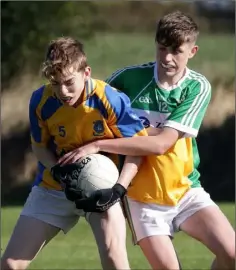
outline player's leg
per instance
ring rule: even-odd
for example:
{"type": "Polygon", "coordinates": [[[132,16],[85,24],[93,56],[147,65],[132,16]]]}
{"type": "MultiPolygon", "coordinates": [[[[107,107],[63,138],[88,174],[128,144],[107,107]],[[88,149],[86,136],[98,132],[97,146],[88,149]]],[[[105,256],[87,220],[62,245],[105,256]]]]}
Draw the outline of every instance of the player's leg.
{"type": "Polygon", "coordinates": [[[74,203],[67,200],[63,192],[56,191],[52,191],[39,187],[33,187],[33,188],[25,204],[11,238],[1,260],[2,269],[26,269],[27,267],[37,254],[61,229],[66,232],[75,225],[79,217],[74,213],[76,210],[74,203]]]}
{"type": "Polygon", "coordinates": [[[165,235],[158,235],[156,236],[152,236],[141,239],[138,243],[150,264],[153,269],[158,269],[162,270],[167,269],[181,269],[180,264],[177,257],[171,240],[169,236],[165,235]]]}
{"type": "Polygon", "coordinates": [[[153,269],[180,269],[179,262],[174,248],[171,239],[173,229],[171,225],[171,222],[176,213],[175,207],[167,207],[159,206],[152,204],[144,204],[133,200],[129,198],[124,198],[124,206],[126,214],[130,227],[133,237],[134,244],[138,244],[141,248],[143,252],[150,264],[153,269]]]}
{"type": "Polygon", "coordinates": [[[192,237],[203,243],[207,247],[215,254],[216,260],[213,262],[212,269],[235,269],[235,232],[231,225],[225,216],[221,211],[217,205],[211,200],[209,194],[205,192],[203,188],[197,188],[189,191],[185,197],[182,204],[184,208],[180,214],[176,219],[176,226],[179,226],[181,230],[185,232],[192,237]]]}
{"type": "Polygon", "coordinates": [[[91,227],[96,240],[100,256],[103,269],[130,269],[128,259],[126,247],[126,224],[122,209],[120,203],[116,203],[106,212],[101,214],[95,213],[91,213],[87,216],[87,220],[91,227]]]}
{"type": "Polygon", "coordinates": [[[27,268],[30,263],[44,246],[59,232],[59,228],[53,226],[32,217],[20,216],[14,230],[9,242],[3,255],[1,259],[1,269],[4,270],[12,269],[17,270],[21,269],[22,270],[27,268]]]}

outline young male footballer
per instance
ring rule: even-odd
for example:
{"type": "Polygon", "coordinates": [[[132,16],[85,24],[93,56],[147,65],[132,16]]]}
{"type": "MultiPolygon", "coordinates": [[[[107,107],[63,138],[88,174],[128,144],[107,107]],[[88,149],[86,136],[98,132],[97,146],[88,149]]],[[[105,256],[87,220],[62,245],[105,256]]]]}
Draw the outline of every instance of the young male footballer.
{"type": "MultiPolygon", "coordinates": [[[[65,234],[76,224],[84,212],[76,208],[75,199],[80,198],[81,194],[72,172],[77,169],[76,163],[61,166],[58,162],[60,157],[66,153],[76,149],[80,146],[96,139],[110,139],[116,137],[127,137],[148,135],[140,120],[134,113],[130,106],[130,100],[126,95],[116,90],[103,81],[91,79],[91,68],[88,66],[82,43],[70,37],[64,37],[54,40],[49,44],[43,68],[43,73],[49,82],[33,92],[30,102],[29,109],[30,126],[32,142],[32,149],[38,160],[38,173],[30,193],[21,213],[1,260],[1,269],[26,269],[42,248],[62,230],[65,234]]],[[[102,214],[93,213],[86,218],[90,225],[96,239],[103,269],[130,269],[126,249],[126,232],[125,219],[119,202],[124,195],[131,179],[135,176],[141,157],[127,157],[118,181],[113,188],[112,204],[99,206],[101,211],[108,209],[108,211],[102,214]]],[[[116,161],[117,155],[111,155],[112,160],[116,161]]]]}
{"type": "MultiPolygon", "coordinates": [[[[211,269],[235,269],[235,232],[228,220],[201,185],[198,169],[200,159],[198,153],[196,141],[197,134],[211,98],[211,85],[205,77],[187,67],[188,61],[195,56],[198,50],[196,43],[199,31],[197,25],[191,17],[177,11],[164,16],[158,23],[155,37],[156,45],[156,61],[138,66],[131,66],[117,71],[106,81],[111,85],[122,91],[128,95],[135,113],[139,116],[149,133],[149,137],[138,137],[109,140],[100,140],[75,150],[72,157],[77,159],[86,154],[101,151],[125,155],[145,156],[144,160],[127,191],[127,197],[124,201],[129,222],[136,241],[138,243],[153,269],[180,269],[170,237],[180,230],[204,244],[215,256],[211,269]]],[[[88,199],[81,199],[78,205],[86,211],[97,211],[98,196],[109,191],[98,191],[95,196],[88,199]]],[[[60,162],[69,162],[71,157],[69,153],[62,158],[60,162]]]]}

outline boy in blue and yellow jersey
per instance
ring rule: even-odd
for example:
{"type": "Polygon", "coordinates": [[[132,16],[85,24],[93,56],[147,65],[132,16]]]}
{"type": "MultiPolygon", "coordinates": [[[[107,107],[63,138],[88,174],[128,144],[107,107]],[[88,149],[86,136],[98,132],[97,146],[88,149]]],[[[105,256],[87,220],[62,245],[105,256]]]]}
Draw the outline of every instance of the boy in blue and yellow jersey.
{"type": "MultiPolygon", "coordinates": [[[[129,137],[147,134],[141,122],[130,107],[130,102],[128,97],[102,81],[91,78],[91,70],[87,63],[82,44],[72,38],[60,38],[50,43],[43,68],[43,73],[50,82],[33,92],[30,102],[29,109],[32,148],[38,160],[38,173],[31,192],[25,204],[13,233],[1,261],[3,269],[26,269],[41,249],[47,243],[61,230],[66,233],[76,224],[84,212],[77,209],[75,203],[67,199],[69,195],[64,193],[62,187],[55,177],[55,172],[63,167],[58,162],[60,157],[89,142],[99,139],[110,139],[118,137],[129,137]]],[[[93,213],[89,216],[88,221],[95,236],[101,258],[103,269],[129,269],[129,264],[127,256],[125,238],[126,233],[125,221],[121,207],[118,202],[123,195],[129,183],[136,173],[141,157],[127,157],[123,168],[117,183],[114,187],[115,200],[105,215],[93,213]]],[[[111,156],[116,163],[116,155],[111,156]]]]}
{"type": "MultiPolygon", "coordinates": [[[[180,269],[176,256],[170,237],[174,236],[174,232],[181,230],[192,237],[202,242],[216,257],[212,265],[212,269],[234,269],[235,263],[235,233],[231,225],[219,208],[211,199],[200,183],[199,158],[196,141],[197,134],[211,98],[211,86],[207,79],[202,75],[188,68],[186,63],[197,53],[198,47],[196,43],[198,32],[198,27],[191,17],[181,12],[174,12],[162,17],[158,24],[155,38],[156,44],[156,61],[138,66],[130,66],[117,71],[106,81],[127,94],[131,100],[132,107],[143,122],[150,136],[97,141],[76,150],[74,154],[78,159],[85,153],[93,153],[97,151],[103,151],[126,155],[144,155],[145,157],[137,173],[128,189],[126,204],[128,216],[135,239],[142,249],[153,269],[180,269]]],[[[91,199],[83,200],[80,206],[83,210],[97,211],[91,199]]]]}

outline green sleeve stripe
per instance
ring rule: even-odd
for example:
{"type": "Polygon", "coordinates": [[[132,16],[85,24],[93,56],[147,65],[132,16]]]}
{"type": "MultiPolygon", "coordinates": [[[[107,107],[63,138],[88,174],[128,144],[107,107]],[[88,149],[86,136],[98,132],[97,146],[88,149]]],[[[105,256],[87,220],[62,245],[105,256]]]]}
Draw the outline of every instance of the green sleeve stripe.
{"type": "MultiPolygon", "coordinates": [[[[201,89],[203,89],[202,91],[201,98],[199,98],[199,103],[196,104],[196,107],[192,115],[192,119],[189,125],[191,127],[193,126],[196,119],[198,115],[202,108],[203,109],[206,105],[207,107],[207,102],[206,102],[210,95],[211,90],[211,86],[210,84],[207,80],[202,77],[198,78],[200,79],[201,89]]],[[[191,117],[190,118],[191,120],[191,117]]]]}
{"type": "Polygon", "coordinates": [[[200,90],[198,94],[196,96],[192,104],[186,114],[183,118],[181,122],[182,125],[185,125],[191,127],[193,126],[196,119],[202,107],[203,107],[207,104],[205,103],[208,98],[210,94],[211,87],[209,82],[204,78],[195,74],[191,74],[192,78],[198,80],[200,84],[200,90]]]}
{"type": "Polygon", "coordinates": [[[209,83],[208,82],[204,82],[205,84],[204,88],[207,89],[203,94],[203,98],[202,99],[198,105],[198,108],[196,105],[196,109],[193,115],[192,121],[190,123],[190,127],[193,127],[195,121],[197,117],[203,108],[204,109],[208,104],[208,102],[207,101],[210,95],[211,87],[209,83]]]}

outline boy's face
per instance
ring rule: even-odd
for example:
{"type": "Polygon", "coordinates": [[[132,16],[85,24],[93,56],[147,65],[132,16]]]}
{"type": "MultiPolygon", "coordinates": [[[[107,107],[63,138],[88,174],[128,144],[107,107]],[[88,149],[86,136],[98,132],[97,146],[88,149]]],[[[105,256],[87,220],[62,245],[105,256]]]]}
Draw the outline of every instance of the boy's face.
{"type": "Polygon", "coordinates": [[[197,47],[194,43],[186,42],[177,48],[167,47],[166,47],[158,43],[157,44],[157,49],[156,54],[158,65],[158,70],[159,76],[170,77],[168,78],[173,77],[183,71],[187,65],[189,59],[193,57],[196,53],[198,49],[198,45],[197,47]]]}
{"type": "Polygon", "coordinates": [[[70,67],[67,72],[63,75],[61,73],[57,73],[50,81],[50,82],[57,97],[57,98],[61,100],[63,104],[70,106],[74,106],[81,96],[82,93],[84,89],[86,80],[90,77],[91,71],[90,67],[86,67],[85,71],[80,71],[78,72],[74,67],[70,67]]]}

